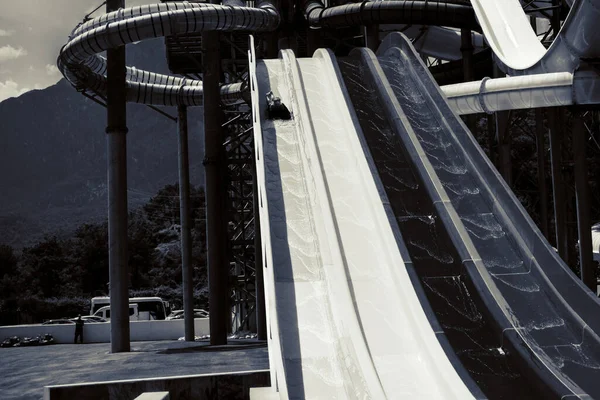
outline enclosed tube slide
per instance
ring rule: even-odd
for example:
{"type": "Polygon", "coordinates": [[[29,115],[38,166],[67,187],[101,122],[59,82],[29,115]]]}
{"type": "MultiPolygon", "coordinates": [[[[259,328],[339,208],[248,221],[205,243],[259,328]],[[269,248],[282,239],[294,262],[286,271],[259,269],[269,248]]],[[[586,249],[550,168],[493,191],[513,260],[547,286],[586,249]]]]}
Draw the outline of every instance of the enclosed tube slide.
{"type": "MultiPolygon", "coordinates": [[[[98,54],[110,48],[152,38],[166,36],[215,30],[222,31],[253,31],[257,32],[276,30],[280,20],[278,11],[269,0],[258,0],[256,8],[246,7],[180,2],[139,6],[120,10],[106,14],[85,23],[74,30],[69,41],[61,50],[57,63],[59,68],[67,80],[77,89],[87,88],[102,93],[106,93],[106,60],[98,54]]],[[[202,105],[202,81],[139,70],[133,67],[127,67],[127,101],[158,105],[186,105],[197,106],[202,105]]],[[[242,84],[224,85],[221,91],[223,101],[229,102],[241,99],[242,84]]]]}
{"type": "Polygon", "coordinates": [[[358,3],[349,3],[344,5],[325,8],[324,4],[319,0],[304,0],[303,7],[305,16],[311,26],[316,27],[334,27],[368,25],[385,23],[404,24],[433,25],[460,28],[466,28],[477,31],[481,30],[476,20],[472,7],[464,4],[455,4],[455,2],[433,0],[397,1],[393,0],[385,1],[366,1],[358,3]]]}
{"type": "Polygon", "coordinates": [[[443,351],[423,311],[404,265],[401,237],[388,223],[389,203],[381,198],[382,190],[336,63],[329,51],[318,49],[313,58],[296,60],[290,50],[282,50],[279,60],[262,60],[250,68],[255,132],[259,132],[255,144],[261,221],[266,299],[268,312],[269,350],[273,386],[283,398],[375,398],[413,398],[466,399],[472,397],[443,351]],[[293,116],[292,120],[268,120],[265,115],[266,94],[271,91],[287,105],[293,116]]]}

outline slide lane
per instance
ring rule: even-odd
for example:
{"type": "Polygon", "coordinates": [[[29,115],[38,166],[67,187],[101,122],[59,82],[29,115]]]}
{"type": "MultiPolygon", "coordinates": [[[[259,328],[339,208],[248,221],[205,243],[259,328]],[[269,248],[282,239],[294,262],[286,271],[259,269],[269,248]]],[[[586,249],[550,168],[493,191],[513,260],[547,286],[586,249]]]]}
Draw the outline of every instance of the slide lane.
{"type": "Polygon", "coordinates": [[[447,105],[441,92],[408,40],[401,47],[387,49],[374,63],[385,76],[380,76],[386,90],[379,94],[390,101],[384,105],[388,117],[393,119],[407,154],[423,185],[462,264],[459,270],[450,274],[465,282],[474,302],[480,304],[482,317],[489,319],[491,328],[500,342],[497,350],[512,360],[514,367],[541,397],[558,398],[563,396],[600,397],[600,341],[598,335],[600,331],[600,302],[563,263],[544,238],[461,121],[447,105]]]}
{"type": "Polygon", "coordinates": [[[403,258],[401,235],[389,223],[390,209],[347,94],[336,63],[329,51],[319,49],[313,58],[296,60],[291,51],[283,50],[277,60],[257,61],[252,88],[256,132],[263,132],[257,139],[256,150],[264,260],[270,355],[273,387],[281,398],[375,398],[447,398],[467,399],[473,396],[445,354],[421,306],[405,267],[411,261],[403,258]],[[270,91],[282,99],[294,116],[288,121],[266,119],[266,94],[270,91]]]}

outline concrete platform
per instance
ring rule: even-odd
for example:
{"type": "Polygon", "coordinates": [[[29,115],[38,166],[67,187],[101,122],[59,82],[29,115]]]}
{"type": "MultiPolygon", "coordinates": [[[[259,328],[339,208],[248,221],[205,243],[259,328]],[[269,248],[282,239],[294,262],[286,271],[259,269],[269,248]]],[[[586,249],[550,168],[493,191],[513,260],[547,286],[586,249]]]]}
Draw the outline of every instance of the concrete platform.
{"type": "Polygon", "coordinates": [[[76,345],[72,344],[0,349],[0,400],[27,399],[43,399],[44,386],[107,381],[204,374],[223,373],[269,369],[267,343],[251,339],[245,340],[230,340],[227,346],[211,347],[208,342],[195,342],[189,343],[180,341],[134,342],[130,353],[110,354],[110,343],[76,345]]]}

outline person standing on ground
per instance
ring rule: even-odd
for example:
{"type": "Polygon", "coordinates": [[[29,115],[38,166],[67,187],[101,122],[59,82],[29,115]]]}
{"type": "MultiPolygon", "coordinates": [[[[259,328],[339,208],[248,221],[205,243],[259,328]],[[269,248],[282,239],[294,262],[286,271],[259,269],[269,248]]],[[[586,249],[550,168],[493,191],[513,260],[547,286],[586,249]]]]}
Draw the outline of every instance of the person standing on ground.
{"type": "Polygon", "coordinates": [[[83,332],[84,322],[81,317],[81,315],[78,315],[78,317],[74,324],[76,324],[74,341],[75,345],[79,336],[80,340],[81,344],[83,344],[83,332]]]}

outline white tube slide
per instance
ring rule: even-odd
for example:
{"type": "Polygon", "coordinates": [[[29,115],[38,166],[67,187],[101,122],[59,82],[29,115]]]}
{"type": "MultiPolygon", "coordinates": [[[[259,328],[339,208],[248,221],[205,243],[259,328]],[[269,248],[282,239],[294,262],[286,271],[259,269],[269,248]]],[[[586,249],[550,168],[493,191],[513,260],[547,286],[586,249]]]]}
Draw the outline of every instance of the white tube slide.
{"type": "MultiPolygon", "coordinates": [[[[226,31],[247,30],[259,32],[275,30],[279,23],[279,15],[274,5],[267,0],[258,0],[256,8],[233,6],[180,2],[140,6],[120,10],[106,14],[85,23],[75,29],[69,41],[61,50],[57,63],[64,76],[77,88],[86,88],[102,93],[106,91],[106,60],[97,54],[110,48],[152,38],[213,30],[226,31]]],[[[157,105],[202,105],[202,81],[154,73],[127,67],[127,101],[157,105]]],[[[222,98],[226,101],[236,101],[241,98],[241,84],[235,84],[222,87],[222,98]]]]}
{"type": "Polygon", "coordinates": [[[600,3],[596,0],[574,0],[569,13],[558,36],[547,51],[540,42],[531,27],[529,19],[524,12],[518,0],[470,0],[487,40],[505,72],[510,75],[547,73],[552,72],[573,72],[581,65],[581,58],[590,58],[600,56],[600,31],[597,26],[600,16],[600,3]]]}

